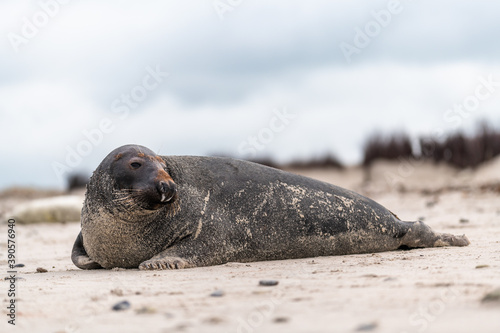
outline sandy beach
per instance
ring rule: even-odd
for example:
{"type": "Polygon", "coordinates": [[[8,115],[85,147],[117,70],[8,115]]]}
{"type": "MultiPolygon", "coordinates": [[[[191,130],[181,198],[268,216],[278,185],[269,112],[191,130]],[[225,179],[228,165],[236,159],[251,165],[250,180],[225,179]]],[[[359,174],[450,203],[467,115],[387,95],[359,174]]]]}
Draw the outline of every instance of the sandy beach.
{"type": "MultiPolygon", "coordinates": [[[[467,235],[472,244],[463,248],[436,248],[368,254],[247,263],[230,263],[219,266],[172,271],[107,270],[82,271],[73,266],[70,257],[71,248],[80,228],[79,222],[24,224],[16,225],[17,262],[26,265],[17,269],[15,328],[9,324],[7,315],[9,281],[2,279],[0,285],[2,304],[1,332],[293,332],[469,332],[500,332],[500,296],[494,297],[500,284],[500,158],[472,171],[457,171],[448,167],[416,163],[377,163],[372,170],[369,183],[364,182],[366,175],[359,167],[345,170],[302,170],[297,172],[357,191],[374,199],[394,212],[403,220],[413,221],[421,218],[436,231],[467,235]],[[111,307],[122,301],[128,301],[131,307],[115,312],[111,307]],[[259,280],[277,280],[277,286],[259,286],[259,280]],[[37,272],[37,268],[44,268],[47,272],[37,272]]],[[[7,225],[5,219],[0,226],[0,262],[3,274],[7,276],[7,225]]],[[[2,209],[9,209],[13,204],[4,199],[2,209]]]]}
{"type": "Polygon", "coordinates": [[[0,2],[0,149],[0,333],[449,333],[500,333],[500,1],[252,1],[230,0],[194,1],[92,1],[40,0],[0,2]],[[316,182],[217,157],[239,159],[309,177],[359,193],[362,197],[316,182]],[[84,212],[84,242],[89,260],[75,250],[75,265],[70,256],[80,231],[86,184],[91,190],[84,212]],[[229,262],[333,253],[357,254],[255,262],[229,262]],[[225,262],[215,266],[168,270],[138,270],[166,265],[189,267],[225,262]],[[95,262],[106,267],[138,267],[86,270],[95,262]],[[408,249],[415,246],[448,244],[460,246],[408,249]],[[359,254],[374,249],[393,249],[387,252],[359,254]]]}

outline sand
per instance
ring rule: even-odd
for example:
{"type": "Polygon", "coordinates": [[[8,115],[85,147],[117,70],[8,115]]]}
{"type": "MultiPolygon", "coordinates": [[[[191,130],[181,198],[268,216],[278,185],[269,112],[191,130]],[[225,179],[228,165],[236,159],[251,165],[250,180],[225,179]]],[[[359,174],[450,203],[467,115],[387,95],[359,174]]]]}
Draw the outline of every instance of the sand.
{"type": "MultiPolygon", "coordinates": [[[[79,222],[16,225],[18,262],[25,264],[18,272],[16,303],[17,307],[16,328],[8,324],[6,314],[8,281],[0,281],[0,293],[2,301],[1,332],[58,332],[359,332],[500,332],[500,301],[481,302],[484,297],[500,287],[500,185],[494,162],[477,171],[459,172],[443,166],[421,165],[410,173],[400,174],[401,164],[379,163],[372,170],[372,183],[363,183],[363,170],[355,168],[341,172],[334,170],[309,170],[300,172],[364,193],[392,210],[403,220],[423,219],[437,231],[468,235],[472,245],[462,248],[437,248],[369,254],[248,263],[230,263],[219,266],[170,271],[106,270],[82,271],[73,266],[69,256],[73,242],[79,230],[79,222]],[[120,311],[112,311],[113,305],[124,300],[130,302],[130,308],[120,311]],[[400,182],[395,184],[380,178],[386,173],[400,175],[400,182]],[[259,286],[259,280],[278,280],[277,286],[259,286]],[[38,267],[46,269],[46,273],[36,273],[38,267]],[[219,297],[209,295],[219,290],[219,297]]],[[[0,266],[6,275],[6,224],[0,224],[0,266]]]]}

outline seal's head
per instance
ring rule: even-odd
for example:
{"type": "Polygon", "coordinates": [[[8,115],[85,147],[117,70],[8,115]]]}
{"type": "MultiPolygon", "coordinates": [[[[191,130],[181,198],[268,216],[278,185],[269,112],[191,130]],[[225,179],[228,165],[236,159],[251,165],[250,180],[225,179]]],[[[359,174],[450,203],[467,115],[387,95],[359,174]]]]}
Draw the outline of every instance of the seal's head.
{"type": "Polygon", "coordinates": [[[140,210],[155,211],[176,201],[176,185],[167,171],[167,167],[163,159],[147,148],[142,146],[134,145],[127,145],[118,148],[111,152],[103,161],[100,166],[110,176],[112,184],[112,198],[113,202],[129,211],[136,210],[140,210]]]}

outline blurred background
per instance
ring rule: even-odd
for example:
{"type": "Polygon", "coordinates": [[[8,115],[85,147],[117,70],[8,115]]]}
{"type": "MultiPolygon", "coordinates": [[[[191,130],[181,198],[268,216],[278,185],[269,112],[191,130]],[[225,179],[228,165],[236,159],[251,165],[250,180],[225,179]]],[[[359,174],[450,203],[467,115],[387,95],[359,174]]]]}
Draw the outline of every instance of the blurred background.
{"type": "MultiPolygon", "coordinates": [[[[282,1],[84,1],[43,0],[0,3],[0,126],[3,138],[0,148],[0,190],[17,185],[64,189],[71,174],[89,175],[109,152],[119,146],[131,143],[141,144],[163,155],[225,155],[256,160],[266,159],[281,165],[331,157],[343,165],[367,164],[372,157],[366,147],[390,145],[392,139],[398,138],[403,154],[422,154],[422,142],[442,145],[451,136],[460,144],[459,151],[484,149],[476,163],[497,154],[500,122],[500,84],[499,3],[491,1],[282,1]],[[465,146],[467,139],[478,135],[497,143],[465,146]]],[[[443,147],[431,151],[435,159],[451,160],[454,151],[443,147]]]]}

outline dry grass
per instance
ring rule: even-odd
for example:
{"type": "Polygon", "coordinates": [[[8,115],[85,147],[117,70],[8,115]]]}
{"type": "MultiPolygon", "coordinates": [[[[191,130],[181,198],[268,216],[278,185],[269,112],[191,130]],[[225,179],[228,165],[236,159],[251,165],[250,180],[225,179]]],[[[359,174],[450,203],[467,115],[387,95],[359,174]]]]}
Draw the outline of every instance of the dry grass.
{"type": "Polygon", "coordinates": [[[485,162],[489,161],[500,154],[500,131],[497,130],[483,122],[477,128],[473,134],[468,135],[460,131],[449,134],[444,139],[440,140],[428,137],[421,137],[418,141],[420,153],[418,154],[413,150],[410,138],[407,134],[401,133],[387,135],[375,134],[369,137],[364,146],[364,151],[363,166],[368,167],[376,160],[380,159],[391,160],[397,160],[401,158],[419,158],[427,160],[431,160],[437,163],[444,162],[458,169],[474,168],[485,162]]]}
{"type": "Polygon", "coordinates": [[[410,138],[407,134],[402,133],[398,133],[390,135],[384,135],[377,133],[370,136],[366,142],[363,149],[363,166],[368,167],[377,159],[396,160],[399,158],[408,158],[414,156],[410,138]]]}
{"type": "Polygon", "coordinates": [[[437,163],[444,162],[459,169],[474,168],[485,162],[489,161],[500,154],[500,132],[484,123],[482,123],[478,128],[475,133],[471,135],[467,135],[462,132],[456,132],[448,136],[441,142],[428,138],[420,138],[420,145],[422,153],[421,157],[432,160],[437,163]]]}

